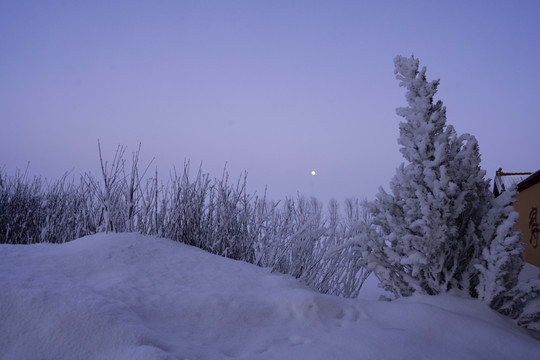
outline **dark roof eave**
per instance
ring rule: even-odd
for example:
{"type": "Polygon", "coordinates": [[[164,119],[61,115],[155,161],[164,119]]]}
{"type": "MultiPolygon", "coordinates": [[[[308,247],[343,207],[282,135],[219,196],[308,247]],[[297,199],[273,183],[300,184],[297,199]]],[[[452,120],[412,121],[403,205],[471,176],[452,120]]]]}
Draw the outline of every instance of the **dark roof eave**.
{"type": "Polygon", "coordinates": [[[540,170],[539,170],[528,177],[522,181],[517,185],[518,192],[520,192],[534,185],[539,182],[540,182],[540,170]]]}

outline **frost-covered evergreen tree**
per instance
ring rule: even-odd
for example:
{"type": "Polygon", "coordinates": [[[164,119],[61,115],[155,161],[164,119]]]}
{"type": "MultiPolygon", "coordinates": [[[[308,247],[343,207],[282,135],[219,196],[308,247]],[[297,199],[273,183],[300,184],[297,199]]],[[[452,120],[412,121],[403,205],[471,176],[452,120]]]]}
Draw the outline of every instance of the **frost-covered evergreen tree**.
{"type": "Polygon", "coordinates": [[[407,88],[406,97],[408,107],[398,108],[397,113],[405,119],[400,125],[399,145],[406,162],[400,166],[390,184],[391,194],[381,189],[375,201],[367,204],[373,224],[366,235],[363,255],[369,269],[375,272],[384,288],[393,292],[398,296],[408,296],[416,293],[433,295],[451,291],[482,299],[496,308],[501,307],[507,293],[516,286],[518,275],[523,265],[522,250],[519,237],[513,226],[517,219],[510,194],[495,200],[489,189],[489,183],[480,167],[480,158],[477,141],[473,136],[466,134],[459,136],[451,125],[446,125],[446,110],[441,101],[433,102],[440,81],[426,81],[426,67],[419,70],[419,59],[399,56],[394,59],[396,74],[401,86],[407,88]]]}
{"type": "Polygon", "coordinates": [[[480,262],[474,266],[479,272],[480,281],[477,287],[478,297],[497,309],[505,306],[505,294],[518,285],[518,276],[523,267],[523,245],[521,241],[519,232],[514,229],[519,216],[513,206],[515,199],[516,191],[515,187],[495,198],[492,207],[484,217],[480,229],[485,240],[485,246],[482,250],[480,262]]]}
{"type": "Polygon", "coordinates": [[[483,248],[480,263],[475,266],[479,272],[479,283],[476,289],[478,293],[478,298],[489,304],[494,309],[505,315],[516,319],[518,324],[540,332],[540,279],[532,279],[526,282],[519,282],[518,277],[523,267],[523,244],[520,240],[520,235],[515,229],[515,224],[518,219],[518,214],[514,209],[513,205],[517,191],[515,187],[506,191],[494,200],[494,204],[486,215],[480,227],[487,246],[483,248]]]}

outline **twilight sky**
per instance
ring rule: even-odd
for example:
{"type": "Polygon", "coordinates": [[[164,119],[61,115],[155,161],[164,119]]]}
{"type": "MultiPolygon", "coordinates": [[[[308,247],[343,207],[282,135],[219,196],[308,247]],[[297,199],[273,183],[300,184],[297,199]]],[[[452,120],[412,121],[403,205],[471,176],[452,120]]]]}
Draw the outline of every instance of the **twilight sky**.
{"type": "Polygon", "coordinates": [[[164,182],[173,168],[182,169],[184,159],[190,159],[194,171],[202,161],[203,170],[219,178],[225,164],[234,179],[247,170],[249,190],[262,193],[267,184],[269,197],[279,199],[298,192],[321,199],[354,197],[372,199],[380,186],[387,188],[397,166],[403,161],[397,143],[399,118],[394,109],[405,104],[404,94],[393,74],[393,57],[414,54],[426,68],[429,80],[441,78],[438,96],[447,106],[448,123],[454,125],[458,133],[472,133],[479,141],[483,167],[491,179],[500,166],[506,171],[535,171],[540,169],[540,72],[536,69],[540,63],[540,1],[164,1],[28,1],[0,0],[0,165],[10,174],[29,165],[30,174],[56,179],[66,172],[99,174],[97,144],[99,138],[106,157],[111,159],[118,144],[127,145],[127,159],[141,141],[143,165],[153,158],[164,182]]]}

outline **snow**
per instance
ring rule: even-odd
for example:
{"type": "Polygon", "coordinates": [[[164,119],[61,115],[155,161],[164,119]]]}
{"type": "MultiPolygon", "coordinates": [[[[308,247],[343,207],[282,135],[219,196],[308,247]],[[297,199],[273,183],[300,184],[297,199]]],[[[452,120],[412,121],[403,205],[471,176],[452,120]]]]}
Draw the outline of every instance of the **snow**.
{"type": "Polygon", "coordinates": [[[501,194],[505,191],[513,186],[518,184],[530,176],[532,173],[502,173],[497,172],[494,181],[494,187],[498,193],[496,194],[501,194]]]}
{"type": "Polygon", "coordinates": [[[93,235],[64,244],[0,245],[0,359],[334,359],[534,359],[540,352],[540,343],[508,320],[478,301],[448,296],[418,296],[390,302],[374,300],[380,292],[373,278],[368,279],[359,299],[345,299],[316,293],[289,276],[273,273],[266,269],[209,254],[201,250],[168,240],[130,233],[93,235]]]}

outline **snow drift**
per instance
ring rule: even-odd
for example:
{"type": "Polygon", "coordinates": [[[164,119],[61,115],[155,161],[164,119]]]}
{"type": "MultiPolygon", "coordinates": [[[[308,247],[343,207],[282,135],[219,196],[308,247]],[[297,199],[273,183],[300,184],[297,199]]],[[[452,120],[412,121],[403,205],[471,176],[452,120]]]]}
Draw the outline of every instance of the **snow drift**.
{"type": "MultiPolygon", "coordinates": [[[[199,249],[168,240],[131,233],[93,235],[64,244],[0,245],[0,359],[329,359],[533,359],[540,353],[540,344],[511,322],[478,301],[445,296],[417,296],[393,302],[383,302],[363,299],[351,300],[316,293],[289,276],[272,273],[267,269],[209,254],[199,249]]],[[[360,293],[367,297],[373,293],[360,293]]]]}

